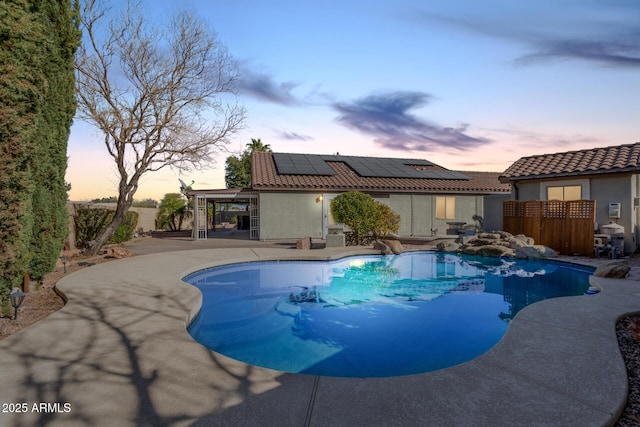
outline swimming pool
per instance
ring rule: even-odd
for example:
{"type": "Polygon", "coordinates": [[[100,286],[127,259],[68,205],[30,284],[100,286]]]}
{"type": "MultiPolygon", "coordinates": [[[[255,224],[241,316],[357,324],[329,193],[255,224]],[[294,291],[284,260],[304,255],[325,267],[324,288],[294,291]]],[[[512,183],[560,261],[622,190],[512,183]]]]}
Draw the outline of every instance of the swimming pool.
{"type": "Polygon", "coordinates": [[[188,329],[195,340],[215,351],[250,364],[287,372],[346,377],[380,377],[404,375],[438,370],[471,360],[488,350],[500,340],[513,316],[527,305],[548,298],[583,294],[588,288],[588,277],[594,269],[555,262],[474,257],[430,252],[409,252],[395,256],[360,256],[331,261],[280,261],[233,264],[201,271],[187,276],[184,280],[200,289],[204,297],[201,310],[188,329]]]}

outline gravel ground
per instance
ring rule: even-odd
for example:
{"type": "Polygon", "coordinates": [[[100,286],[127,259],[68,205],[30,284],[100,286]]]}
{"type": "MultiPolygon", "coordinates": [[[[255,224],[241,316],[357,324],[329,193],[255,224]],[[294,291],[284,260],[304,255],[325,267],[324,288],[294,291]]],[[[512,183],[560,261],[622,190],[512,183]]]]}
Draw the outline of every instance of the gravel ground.
{"type": "Polygon", "coordinates": [[[630,316],[619,321],[616,328],[619,345],[627,368],[629,387],[627,406],[615,425],[618,427],[632,427],[640,425],[640,316],[630,316]]]}
{"type": "Polygon", "coordinates": [[[15,320],[11,319],[14,313],[12,307],[10,316],[4,315],[0,319],[0,339],[4,338],[26,327],[31,325],[44,318],[63,307],[64,302],[51,286],[46,287],[42,286],[39,290],[29,292],[18,312],[18,318],[15,320]]]}
{"type": "MultiPolygon", "coordinates": [[[[615,425],[617,427],[631,427],[640,426],[640,314],[621,319],[617,325],[616,330],[621,352],[626,363],[629,382],[629,392],[627,404],[623,413],[615,425]]],[[[45,276],[42,283],[37,290],[34,283],[30,284],[32,288],[28,294],[19,310],[17,320],[12,320],[13,310],[11,316],[3,315],[0,319],[0,339],[4,338],[43,319],[64,306],[64,300],[54,291],[55,283],[65,275],[61,265],[57,270],[45,276]]],[[[113,259],[102,256],[89,259],[73,258],[68,265],[68,274],[88,266],[78,264],[78,262],[100,263],[109,261],[113,259]]],[[[629,259],[632,268],[631,277],[640,281],[640,256],[634,256],[629,259]]],[[[404,245],[408,250],[411,245],[404,245]]]]}
{"type": "MultiPolygon", "coordinates": [[[[64,270],[62,264],[54,271],[46,275],[43,279],[42,283],[38,284],[33,281],[30,282],[30,289],[18,311],[17,319],[13,320],[14,312],[12,307],[10,315],[0,314],[0,340],[45,318],[54,312],[62,308],[65,302],[54,290],[56,282],[64,276],[64,270]]],[[[73,258],[67,267],[67,274],[88,267],[85,265],[78,265],[78,262],[86,262],[94,264],[110,261],[114,259],[102,256],[89,259],[73,258]]]]}

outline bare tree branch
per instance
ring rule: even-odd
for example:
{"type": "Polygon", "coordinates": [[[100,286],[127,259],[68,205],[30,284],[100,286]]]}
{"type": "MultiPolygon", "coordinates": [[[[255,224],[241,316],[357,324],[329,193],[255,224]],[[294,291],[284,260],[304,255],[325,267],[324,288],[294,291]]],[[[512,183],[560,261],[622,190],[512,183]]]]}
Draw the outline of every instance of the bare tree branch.
{"type": "Polygon", "coordinates": [[[96,126],[103,134],[108,154],[114,159],[119,175],[118,202],[114,223],[108,225],[105,235],[100,235],[93,249],[96,253],[123,219],[132,202],[139,180],[145,173],[159,170],[167,166],[182,170],[199,169],[212,166],[215,155],[244,124],[244,109],[233,101],[237,77],[236,64],[214,32],[195,16],[185,12],[178,13],[164,29],[146,22],[138,3],[128,3],[123,13],[110,19],[111,14],[97,0],[85,0],[81,17],[85,40],[76,57],[78,117],[96,126]]]}

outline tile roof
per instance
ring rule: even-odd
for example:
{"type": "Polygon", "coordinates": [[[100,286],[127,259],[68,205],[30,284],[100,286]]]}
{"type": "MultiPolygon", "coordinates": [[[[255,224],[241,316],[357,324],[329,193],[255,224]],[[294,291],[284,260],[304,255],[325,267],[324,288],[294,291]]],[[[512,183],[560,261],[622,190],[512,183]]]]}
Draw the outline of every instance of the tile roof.
{"type": "Polygon", "coordinates": [[[539,155],[520,158],[501,174],[500,179],[503,182],[525,179],[558,177],[636,171],[640,171],[640,143],[597,148],[551,154],[539,155]]]}
{"type": "MultiPolygon", "coordinates": [[[[337,156],[317,156],[331,159],[325,161],[335,174],[331,175],[279,174],[271,152],[254,152],[252,160],[252,189],[259,190],[348,191],[353,190],[378,192],[456,193],[470,193],[483,194],[506,193],[510,192],[510,185],[499,182],[499,172],[474,172],[466,171],[457,173],[458,179],[399,177],[383,177],[361,176],[337,156]]],[[[449,176],[448,172],[453,172],[430,162],[426,169],[443,172],[443,176],[449,176]]],[[[360,161],[366,162],[370,158],[373,163],[381,158],[359,157],[360,161]]],[[[415,160],[414,164],[409,160],[408,164],[423,165],[425,160],[415,160]]]]}

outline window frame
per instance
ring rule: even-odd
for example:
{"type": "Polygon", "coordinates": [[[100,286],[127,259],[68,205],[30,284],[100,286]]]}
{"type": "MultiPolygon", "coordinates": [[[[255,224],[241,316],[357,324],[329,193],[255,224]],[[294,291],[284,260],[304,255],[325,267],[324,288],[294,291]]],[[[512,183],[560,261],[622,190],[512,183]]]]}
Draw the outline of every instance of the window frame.
{"type": "Polygon", "coordinates": [[[435,211],[435,218],[445,220],[455,220],[456,218],[455,214],[456,202],[456,196],[436,196],[435,211]]]}
{"type": "Polygon", "coordinates": [[[559,185],[555,186],[551,185],[546,186],[546,200],[548,201],[552,200],[569,201],[578,200],[582,200],[583,196],[583,186],[580,184],[569,184],[565,185],[559,185]],[[576,198],[567,199],[567,188],[575,189],[579,189],[580,197],[576,198]],[[560,199],[556,198],[550,198],[550,191],[556,190],[560,189],[562,193],[562,197],[560,199]]]}

